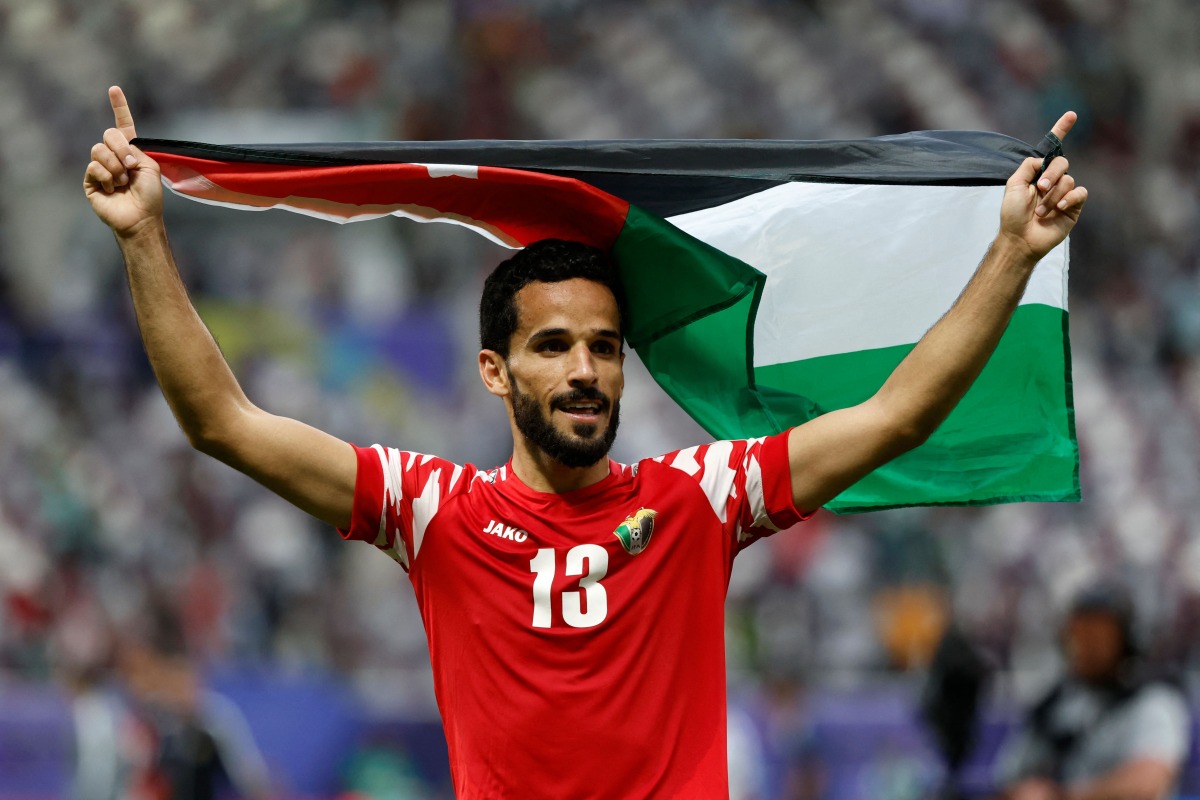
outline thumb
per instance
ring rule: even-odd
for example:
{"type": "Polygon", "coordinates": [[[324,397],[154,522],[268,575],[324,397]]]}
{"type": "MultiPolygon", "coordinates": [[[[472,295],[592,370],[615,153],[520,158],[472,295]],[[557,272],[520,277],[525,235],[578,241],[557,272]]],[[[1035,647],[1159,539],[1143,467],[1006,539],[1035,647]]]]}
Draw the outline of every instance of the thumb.
{"type": "Polygon", "coordinates": [[[137,167],[150,167],[157,168],[157,162],[149,156],[137,146],[131,143],[129,149],[137,160],[137,167]]]}
{"type": "Polygon", "coordinates": [[[1041,167],[1042,159],[1035,157],[1030,157],[1025,159],[1009,178],[1006,185],[1010,188],[1016,188],[1027,187],[1032,185],[1041,167]]]}

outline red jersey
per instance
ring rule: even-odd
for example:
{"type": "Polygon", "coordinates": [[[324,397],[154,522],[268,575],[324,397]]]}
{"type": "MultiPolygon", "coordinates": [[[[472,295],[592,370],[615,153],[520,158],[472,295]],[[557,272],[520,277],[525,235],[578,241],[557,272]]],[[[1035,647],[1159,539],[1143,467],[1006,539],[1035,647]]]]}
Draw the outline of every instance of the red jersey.
{"type": "Polygon", "coordinates": [[[352,524],[345,537],[371,542],[407,570],[424,622],[457,797],[473,798],[728,798],[724,602],[734,555],[750,542],[801,521],[790,492],[786,434],[762,439],[718,442],[627,465],[610,462],[610,474],[594,485],[564,493],[540,493],[521,483],[509,465],[486,472],[430,456],[381,447],[357,448],[358,466],[352,524]]]}

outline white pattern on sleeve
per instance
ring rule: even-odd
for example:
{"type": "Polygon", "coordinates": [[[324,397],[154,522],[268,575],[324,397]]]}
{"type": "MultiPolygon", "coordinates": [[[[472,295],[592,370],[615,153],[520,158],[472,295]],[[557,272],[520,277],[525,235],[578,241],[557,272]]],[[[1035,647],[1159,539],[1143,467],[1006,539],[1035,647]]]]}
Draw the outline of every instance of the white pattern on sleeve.
{"type": "MultiPolygon", "coordinates": [[[[744,464],[746,500],[750,513],[751,524],[749,528],[765,529],[772,532],[778,532],[779,528],[770,518],[767,510],[760,463],[758,456],[759,447],[752,447],[747,450],[744,464]]],[[[739,522],[737,534],[740,543],[752,538],[752,534],[739,522]]],[[[761,445],[762,439],[756,441],[761,445]]]]}
{"type": "Polygon", "coordinates": [[[410,566],[401,530],[394,524],[400,520],[400,505],[403,498],[403,477],[402,452],[392,448],[385,448],[374,444],[373,448],[379,456],[382,468],[384,489],[378,533],[374,545],[398,562],[407,570],[410,566]],[[393,521],[393,529],[389,531],[389,520],[393,521]]]}
{"type": "Polygon", "coordinates": [[[440,482],[442,473],[442,469],[433,469],[429,475],[420,495],[412,501],[412,519],[413,555],[414,561],[419,553],[428,524],[438,512],[441,496],[440,482]]]}

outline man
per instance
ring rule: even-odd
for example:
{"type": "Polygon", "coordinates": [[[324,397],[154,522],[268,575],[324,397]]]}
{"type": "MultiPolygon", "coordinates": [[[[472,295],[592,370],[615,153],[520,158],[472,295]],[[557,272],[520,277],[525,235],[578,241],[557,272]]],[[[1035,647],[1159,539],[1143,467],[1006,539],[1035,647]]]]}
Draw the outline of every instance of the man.
{"type": "Polygon", "coordinates": [[[1002,756],[1001,768],[1006,800],[1153,800],[1169,797],[1187,753],[1189,720],[1187,705],[1181,693],[1169,684],[1145,681],[1138,673],[1138,654],[1134,639],[1134,613],[1131,598],[1119,585],[1102,582],[1083,591],[1072,604],[1062,632],[1068,675],[1033,708],[1025,724],[1002,756]]]}
{"type": "MultiPolygon", "coordinates": [[[[753,540],[798,523],[868,472],[927,439],[965,393],[999,341],[1037,261],[1065,238],[1079,217],[1087,195],[1057,157],[1038,180],[1039,159],[1027,159],[1008,181],[997,237],[960,298],[871,400],[765,439],[714,443],[625,467],[605,457],[616,431],[623,378],[621,293],[605,254],[570,242],[539,242],[502,264],[488,280],[481,305],[480,378],[507,408],[515,448],[508,464],[489,472],[391,448],[356,448],[299,422],[270,415],[248,401],[195,310],[174,265],[161,215],[162,194],[157,164],[131,145],[135,127],[123,93],[115,86],[108,93],[117,122],[93,149],[83,185],[94,210],[114,231],[122,251],[145,348],[167,400],[191,444],[251,476],[310,514],[386,551],[409,572],[425,624],[456,791],[463,798],[727,797],[723,598],[734,555],[753,540]]],[[[1068,112],[1053,129],[1063,138],[1076,119],[1068,112]]]]}
{"type": "Polygon", "coordinates": [[[198,672],[185,656],[177,625],[167,628],[161,624],[175,622],[164,615],[155,621],[158,630],[144,641],[127,636],[118,644],[117,667],[136,717],[141,759],[141,774],[129,794],[135,797],[207,800],[223,795],[221,784],[227,781],[239,798],[263,800],[271,795],[269,770],[243,713],[228,697],[203,685],[198,672]]]}

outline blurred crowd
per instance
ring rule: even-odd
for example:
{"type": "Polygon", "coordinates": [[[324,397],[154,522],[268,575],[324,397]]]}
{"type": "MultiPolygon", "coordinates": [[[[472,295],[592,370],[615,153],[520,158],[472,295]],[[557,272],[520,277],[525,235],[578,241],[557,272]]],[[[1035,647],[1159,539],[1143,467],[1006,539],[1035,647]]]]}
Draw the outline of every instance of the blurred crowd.
{"type": "MultiPolygon", "coordinates": [[[[7,681],[75,681],[171,624],[193,665],[236,662],[337,670],[387,711],[435,715],[423,631],[403,573],[367,546],[351,545],[225,467],[192,453],[173,422],[140,350],[117,250],[78,189],[90,146],[110,123],[105,87],[123,85],[142,136],[224,142],[394,139],[676,137],[852,138],[923,129],[992,129],[1035,143],[1065,108],[1081,114],[1066,153],[1092,198],[1072,241],[1071,320],[1083,504],[902,511],[817,520],[745,552],[730,585],[729,648],[733,694],[765,699],[784,717],[806,686],[869,684],[919,672],[951,619],[981,645],[1001,671],[1000,694],[1021,701],[1036,695],[1056,671],[1057,610],[1078,587],[1103,574],[1127,580],[1139,604],[1138,630],[1156,664],[1200,671],[1200,5],[1188,0],[749,0],[582,3],[577,0],[248,0],[196,3],[179,0],[0,0],[0,429],[0,677],[7,681]]],[[[474,374],[476,304],[483,277],[504,251],[456,228],[385,220],[345,228],[280,213],[240,214],[168,198],[168,222],[181,269],[203,314],[254,401],[362,444],[380,442],[490,466],[507,458],[508,427],[474,374]]],[[[704,435],[633,364],[617,458],[630,461],[700,441],[704,435]]]]}

